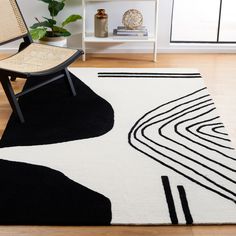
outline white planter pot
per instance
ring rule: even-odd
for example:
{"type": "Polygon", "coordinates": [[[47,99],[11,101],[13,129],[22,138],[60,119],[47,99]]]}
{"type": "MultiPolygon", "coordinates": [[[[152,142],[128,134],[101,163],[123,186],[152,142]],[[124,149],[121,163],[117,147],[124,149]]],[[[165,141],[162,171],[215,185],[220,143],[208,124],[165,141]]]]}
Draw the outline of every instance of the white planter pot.
{"type": "Polygon", "coordinates": [[[67,38],[65,37],[45,37],[41,39],[40,38],[39,43],[40,43],[49,45],[63,47],[67,47],[67,38]]]}

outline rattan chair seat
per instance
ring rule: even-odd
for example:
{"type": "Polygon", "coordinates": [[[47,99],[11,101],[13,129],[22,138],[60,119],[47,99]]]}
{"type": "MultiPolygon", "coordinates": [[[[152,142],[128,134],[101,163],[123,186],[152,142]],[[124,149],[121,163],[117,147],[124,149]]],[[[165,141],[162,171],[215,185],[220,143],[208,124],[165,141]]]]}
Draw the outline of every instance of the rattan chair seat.
{"type": "Polygon", "coordinates": [[[8,58],[4,59],[0,61],[0,69],[2,69],[26,73],[31,73],[40,72],[44,71],[49,70],[63,63],[75,54],[77,50],[59,47],[54,47],[47,45],[42,44],[32,43],[27,48],[16,54],[8,58]]]}
{"type": "Polygon", "coordinates": [[[0,82],[2,86],[14,113],[19,119],[21,123],[26,122],[18,102],[18,98],[32,92],[57,80],[64,79],[68,88],[74,97],[77,93],[74,86],[69,72],[67,68],[69,65],[83,54],[83,50],[77,50],[34,43],[33,42],[26,25],[20,10],[17,4],[16,0],[0,0],[0,26],[1,30],[0,37],[0,45],[2,45],[19,39],[23,39],[19,46],[18,53],[2,60],[0,60],[0,82]],[[11,81],[15,81],[18,77],[26,79],[30,78],[34,78],[38,79],[37,84],[38,85],[26,87],[20,92],[16,94],[11,85],[11,81]]]}

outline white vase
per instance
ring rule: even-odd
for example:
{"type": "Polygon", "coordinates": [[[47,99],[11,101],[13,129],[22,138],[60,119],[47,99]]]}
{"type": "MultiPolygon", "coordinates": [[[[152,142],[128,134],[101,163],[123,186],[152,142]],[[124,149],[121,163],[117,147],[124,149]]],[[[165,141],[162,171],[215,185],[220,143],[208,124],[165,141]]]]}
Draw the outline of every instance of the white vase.
{"type": "Polygon", "coordinates": [[[63,47],[67,47],[67,38],[65,37],[45,37],[41,39],[40,38],[39,43],[40,43],[49,45],[63,47]]]}

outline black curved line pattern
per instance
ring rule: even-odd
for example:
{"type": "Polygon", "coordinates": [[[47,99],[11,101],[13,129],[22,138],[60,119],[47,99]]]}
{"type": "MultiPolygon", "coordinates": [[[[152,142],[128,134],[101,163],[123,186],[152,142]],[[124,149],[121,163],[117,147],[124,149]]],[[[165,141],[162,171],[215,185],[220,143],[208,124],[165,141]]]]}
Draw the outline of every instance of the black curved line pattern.
{"type": "MultiPolygon", "coordinates": [[[[203,144],[203,143],[195,141],[194,140],[190,138],[185,135],[181,134],[178,130],[178,126],[183,123],[185,122],[184,120],[184,122],[180,122],[175,125],[175,129],[176,133],[177,133],[181,136],[203,147],[205,147],[205,148],[218,153],[224,156],[225,157],[226,157],[235,161],[236,159],[224,153],[223,152],[216,149],[215,149],[203,144]]],[[[192,134],[196,136],[198,135],[195,134],[186,127],[186,130],[190,132],[192,134]]],[[[190,150],[191,150],[191,149],[184,145],[184,147],[190,150]]],[[[235,150],[234,149],[230,147],[230,148],[227,149],[235,150]]],[[[201,116],[200,114],[199,116],[194,118],[195,119],[201,116]]],[[[202,154],[198,153],[199,155],[203,156],[202,154]]],[[[179,144],[182,145],[183,147],[183,144],[179,144]]],[[[191,118],[190,120],[192,120],[191,118]]]]}
{"type": "Polygon", "coordinates": [[[215,133],[221,134],[227,136],[228,136],[228,134],[224,132],[218,131],[218,129],[226,128],[223,126],[224,125],[217,127],[216,127],[212,129],[215,133]]]}
{"type": "MultiPolygon", "coordinates": [[[[201,163],[198,161],[185,155],[166,146],[163,146],[153,141],[146,136],[144,135],[144,131],[142,131],[148,127],[149,126],[144,126],[144,127],[141,131],[142,135],[149,141],[159,146],[178,154],[178,155],[183,156],[187,159],[192,161],[204,167],[205,168],[210,170],[214,172],[220,176],[227,179],[227,180],[231,182],[236,183],[235,181],[221,173],[206,165],[201,163]]],[[[185,167],[186,168],[194,172],[199,175],[205,179],[206,179],[215,185],[236,196],[235,193],[218,184],[218,183],[213,181],[207,177],[201,174],[195,170],[186,165],[184,165],[185,167]]],[[[212,160],[201,154],[197,152],[192,149],[188,148],[187,146],[165,136],[161,133],[161,129],[163,128],[163,125],[159,130],[159,135],[168,140],[173,141],[173,142],[182,146],[204,157],[209,160],[214,162],[220,165],[223,165],[218,162],[212,160]]],[[[202,107],[198,108],[192,111],[198,110],[204,107],[211,105],[212,104],[209,104],[202,107]]],[[[227,168],[233,171],[236,171],[228,167],[227,168]]],[[[150,126],[151,126],[155,123],[151,123],[150,126]]],[[[223,166],[225,167],[224,164],[223,166]]],[[[190,112],[192,112],[191,110],[190,112]]],[[[179,118],[178,116],[177,118],[179,118]]]]}
{"type": "MultiPolygon", "coordinates": [[[[133,127],[137,126],[139,122],[145,118],[150,114],[168,105],[172,104],[181,100],[187,98],[203,91],[207,89],[205,86],[204,88],[200,89],[189,94],[176,99],[165,103],[157,107],[143,115],[135,124],[133,127]]],[[[182,105],[176,105],[178,106],[171,108],[173,109],[171,109],[167,111],[171,111],[175,109],[180,106],[182,105]]],[[[209,96],[208,94],[203,96],[200,98],[204,98],[209,96]]],[[[165,113],[165,112],[161,113],[157,115],[159,116],[165,113]]],[[[195,98],[194,100],[196,100],[195,98]]]]}
{"type": "MultiPolygon", "coordinates": [[[[151,126],[157,123],[155,122],[148,125],[144,126],[141,130],[142,135],[149,141],[155,144],[156,145],[171,151],[192,161],[210,170],[227,179],[232,182],[236,183],[236,182],[219,172],[204,164],[179,152],[166,146],[161,145],[158,143],[154,141],[149,138],[144,134],[144,130],[150,126],[151,126]]],[[[178,142],[163,135],[161,131],[162,129],[166,124],[165,123],[158,131],[160,136],[161,136],[164,138],[174,142],[179,145],[180,145],[191,151],[200,155],[206,159],[224,167],[232,171],[236,172],[236,170],[232,169],[229,167],[225,166],[218,162],[205,156],[200,153],[195,151],[195,150],[189,148],[185,145],[178,142]]],[[[210,105],[212,104],[208,104],[208,105],[203,106],[192,111],[189,112],[192,112],[202,108],[210,105]]],[[[204,178],[208,178],[203,175],[202,176],[204,178]]],[[[190,169],[187,165],[186,168],[190,169]]],[[[219,184],[215,183],[213,183],[217,185],[219,184]]],[[[180,118],[182,116],[181,114],[180,118]]],[[[184,114],[186,114],[185,112],[184,114]]],[[[179,118],[178,116],[177,118],[179,118]]]]}
{"type": "MultiPolygon", "coordinates": [[[[211,137],[218,139],[225,140],[223,141],[231,142],[231,140],[226,138],[224,138],[220,136],[218,136],[204,132],[203,129],[207,127],[212,126],[220,125],[222,123],[215,123],[211,124],[207,124],[199,126],[196,130],[198,133],[206,136],[211,137]]],[[[207,121],[203,121],[204,123],[207,121]]],[[[211,131],[213,131],[212,128],[211,131]]]]}
{"type": "MultiPolygon", "coordinates": [[[[170,118],[177,114],[179,114],[182,112],[177,112],[179,113],[175,113],[175,114],[168,117],[164,119],[160,120],[157,121],[152,123],[147,126],[145,126],[145,128],[141,131],[144,136],[144,137],[148,139],[144,134],[143,130],[148,127],[157,123],[161,121],[163,121],[168,118],[170,118]]],[[[205,158],[214,162],[217,163],[217,162],[208,158],[205,156],[199,153],[196,154],[203,156],[201,157],[205,157],[205,158]]],[[[195,152],[195,151],[189,148],[183,144],[177,142],[177,144],[184,146],[184,147],[189,149],[190,150],[195,152]]],[[[168,137],[166,137],[160,132],[158,133],[163,137],[168,139],[168,137]]],[[[192,107],[187,107],[189,108],[182,110],[184,111],[189,110],[187,109],[191,108],[195,106],[190,106],[192,107]]],[[[231,170],[235,171],[235,170],[230,168],[231,167],[226,167],[229,168],[231,170]]],[[[163,125],[159,130],[159,131],[164,127],[163,125]]],[[[160,144],[153,142],[157,145],[161,145],[160,144]]],[[[231,157],[226,155],[226,157],[231,158],[231,157]]],[[[154,118],[158,117],[156,116],[152,117],[154,118]]],[[[225,154],[223,153],[219,152],[223,155],[225,154]]],[[[143,126],[146,122],[142,124],[143,126]]],[[[167,146],[166,149],[169,149],[170,150],[167,146]]],[[[149,141],[152,141],[150,138],[149,141]]],[[[203,104],[201,103],[197,105],[203,104]]],[[[170,140],[173,141],[174,143],[174,140],[170,140]]],[[[234,158],[231,159],[235,160],[234,158]]],[[[218,164],[223,165],[219,163],[218,163],[218,164]]],[[[150,120],[151,119],[147,120],[150,121],[150,120]]],[[[206,148],[208,148],[207,145],[206,148]]],[[[211,100],[206,100],[209,101],[211,100]]],[[[214,103],[210,104],[211,105],[214,103]]],[[[181,114],[180,117],[182,116],[181,114]]],[[[179,117],[175,118],[176,119],[179,117]]],[[[202,145],[201,143],[200,145],[202,145]]]]}
{"type": "MultiPolygon", "coordinates": [[[[208,190],[236,203],[236,181],[231,177],[235,175],[235,154],[231,148],[226,147],[220,143],[222,140],[217,143],[209,139],[205,140],[196,136],[193,130],[187,137],[183,132],[186,132],[186,126],[196,125],[196,123],[202,123],[208,120],[218,120],[214,113],[215,109],[214,104],[210,99],[204,99],[210,96],[206,92],[206,87],[179,98],[161,105],[143,115],[134,125],[131,129],[128,136],[128,142],[133,148],[190,180],[208,190]],[[208,140],[215,144],[214,148],[209,148],[206,144],[208,140]],[[190,135],[195,136],[194,140],[190,135]]],[[[212,133],[215,127],[212,127],[212,133]]]]}
{"type": "MultiPolygon", "coordinates": [[[[192,132],[190,129],[197,124],[202,123],[200,122],[197,123],[193,125],[189,125],[191,126],[186,127],[186,130],[192,134],[200,139],[201,139],[215,145],[220,146],[220,147],[229,149],[234,150],[234,148],[220,144],[221,143],[217,143],[209,139],[204,138],[200,136],[196,133],[192,132]]],[[[229,139],[228,141],[230,141],[229,139]]]]}
{"type": "MultiPolygon", "coordinates": [[[[232,197],[228,197],[227,195],[221,193],[221,192],[214,189],[196,180],[190,176],[185,174],[172,166],[173,165],[169,165],[162,161],[149,154],[136,146],[132,143],[131,132],[130,132],[128,136],[128,142],[133,148],[159,163],[166,167],[183,176],[193,182],[197,184],[206,189],[218,194],[219,195],[224,198],[233,201],[236,205],[236,199],[235,201],[232,197]]],[[[156,153],[166,158],[168,158],[168,156],[160,152],[155,150],[156,153]]],[[[140,143],[145,145],[145,143],[141,141],[140,142],[140,143]]],[[[138,137],[134,136],[135,139],[138,139],[136,138],[138,137]]],[[[152,149],[151,146],[150,148],[152,149]]],[[[133,131],[132,129],[131,131],[133,131]]]]}

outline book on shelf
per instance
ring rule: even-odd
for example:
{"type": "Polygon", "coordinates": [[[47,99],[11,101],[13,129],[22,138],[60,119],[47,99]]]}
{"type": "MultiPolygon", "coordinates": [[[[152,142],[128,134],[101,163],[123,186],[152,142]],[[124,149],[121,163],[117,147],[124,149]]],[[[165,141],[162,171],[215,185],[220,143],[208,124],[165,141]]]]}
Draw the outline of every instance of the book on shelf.
{"type": "Polygon", "coordinates": [[[116,37],[120,37],[119,38],[123,37],[128,38],[132,37],[133,38],[147,38],[148,36],[148,32],[146,28],[146,27],[143,26],[132,30],[133,29],[126,29],[126,28],[122,26],[118,26],[116,30],[115,28],[113,31],[113,35],[116,37]]]}
{"type": "Polygon", "coordinates": [[[148,40],[148,37],[146,36],[117,36],[113,37],[114,42],[116,40],[122,40],[120,39],[125,40],[148,40]]]}
{"type": "Polygon", "coordinates": [[[119,26],[118,25],[117,30],[126,30],[130,31],[139,30],[145,30],[146,28],[146,26],[142,26],[138,27],[135,29],[129,29],[124,26],[119,26]]]}
{"type": "Polygon", "coordinates": [[[136,37],[141,36],[148,36],[148,33],[146,32],[118,32],[117,29],[114,29],[113,34],[115,36],[138,36],[136,37]]]}

